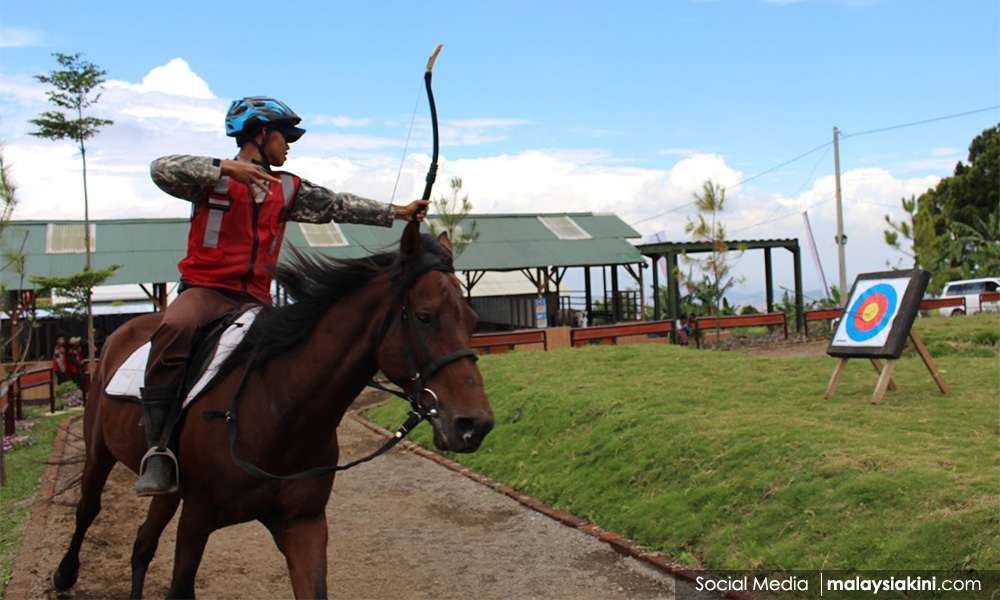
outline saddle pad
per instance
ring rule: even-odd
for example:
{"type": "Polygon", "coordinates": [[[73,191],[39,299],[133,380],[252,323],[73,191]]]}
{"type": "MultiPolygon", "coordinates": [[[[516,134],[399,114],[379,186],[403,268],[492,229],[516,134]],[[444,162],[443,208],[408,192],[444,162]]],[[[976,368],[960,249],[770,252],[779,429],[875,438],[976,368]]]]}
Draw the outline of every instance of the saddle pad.
{"type": "MultiPolygon", "coordinates": [[[[221,365],[242,340],[260,308],[256,307],[248,310],[239,316],[222,334],[212,358],[207,367],[185,396],[183,406],[186,407],[204,392],[217,374],[221,365]]],[[[140,399],[140,389],[145,383],[145,371],[151,346],[148,342],[135,351],[118,369],[105,387],[105,394],[112,397],[140,399]]]]}

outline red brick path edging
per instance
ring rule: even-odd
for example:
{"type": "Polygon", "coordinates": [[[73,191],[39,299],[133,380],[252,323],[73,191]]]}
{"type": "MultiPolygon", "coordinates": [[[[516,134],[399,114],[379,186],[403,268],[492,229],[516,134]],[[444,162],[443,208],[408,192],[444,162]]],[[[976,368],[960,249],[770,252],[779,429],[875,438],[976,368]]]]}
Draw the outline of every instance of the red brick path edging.
{"type": "MultiPolygon", "coordinates": [[[[578,529],[607,543],[618,553],[636,559],[676,578],[695,583],[697,578],[720,580],[710,574],[679,563],[663,553],[648,550],[635,541],[603,528],[580,517],[553,507],[511,487],[470,469],[459,463],[409,441],[404,439],[399,443],[403,448],[420,456],[426,458],[515,500],[525,506],[570,527],[578,529]]],[[[351,415],[353,419],[373,431],[388,438],[394,437],[393,433],[369,421],[355,413],[351,415]]],[[[735,600],[752,600],[751,596],[738,591],[727,591],[724,596],[735,600]]]]}

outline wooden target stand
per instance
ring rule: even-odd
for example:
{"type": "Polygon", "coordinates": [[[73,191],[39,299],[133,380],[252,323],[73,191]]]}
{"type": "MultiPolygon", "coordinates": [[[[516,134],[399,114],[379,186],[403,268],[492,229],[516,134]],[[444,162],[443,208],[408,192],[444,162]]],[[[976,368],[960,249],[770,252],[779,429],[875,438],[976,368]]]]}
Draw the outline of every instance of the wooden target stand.
{"type": "MultiPolygon", "coordinates": [[[[880,404],[887,390],[896,390],[896,386],[892,379],[892,374],[898,361],[895,357],[887,360],[884,366],[879,358],[870,358],[871,363],[879,374],[878,382],[871,400],[872,404],[880,404]]],[[[949,394],[950,390],[933,358],[917,333],[911,329],[908,336],[910,341],[920,356],[942,394],[949,394]]],[[[849,359],[848,357],[840,357],[831,378],[824,395],[824,399],[832,399],[836,391],[849,359]]]]}
{"type": "Polygon", "coordinates": [[[913,344],[942,394],[951,393],[938,367],[920,337],[912,328],[924,292],[930,279],[930,274],[920,269],[861,274],[857,277],[827,351],[828,354],[839,359],[824,395],[824,399],[831,399],[835,393],[850,358],[868,358],[880,376],[871,400],[872,404],[880,404],[887,390],[896,390],[892,375],[908,339],[913,344]]]}

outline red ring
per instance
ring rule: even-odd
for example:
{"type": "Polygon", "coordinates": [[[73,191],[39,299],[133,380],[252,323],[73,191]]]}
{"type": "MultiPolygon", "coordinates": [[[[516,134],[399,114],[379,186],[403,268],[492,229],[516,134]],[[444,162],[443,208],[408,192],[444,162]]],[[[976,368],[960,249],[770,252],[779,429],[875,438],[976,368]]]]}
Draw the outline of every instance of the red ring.
{"type": "Polygon", "coordinates": [[[856,329],[861,332],[869,331],[875,327],[887,317],[888,300],[884,293],[876,293],[869,297],[854,316],[854,324],[856,329]],[[878,310],[874,318],[869,321],[865,321],[862,317],[866,308],[874,303],[878,306],[878,310]]]}

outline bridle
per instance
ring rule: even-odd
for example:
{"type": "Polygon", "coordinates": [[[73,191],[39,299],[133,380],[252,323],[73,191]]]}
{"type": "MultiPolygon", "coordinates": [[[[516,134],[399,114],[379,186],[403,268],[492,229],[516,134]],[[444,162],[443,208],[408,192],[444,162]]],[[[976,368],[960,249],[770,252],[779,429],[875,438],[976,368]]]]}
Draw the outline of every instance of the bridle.
{"type": "MultiPolygon", "coordinates": [[[[409,391],[402,392],[383,386],[373,380],[367,385],[393,394],[408,401],[410,405],[408,417],[391,438],[377,450],[369,455],[346,464],[313,468],[287,475],[279,475],[268,472],[240,458],[235,452],[238,404],[257,353],[251,352],[244,366],[240,381],[231,399],[229,411],[203,410],[202,415],[206,418],[226,418],[229,441],[230,455],[235,464],[251,475],[265,479],[284,480],[302,480],[330,475],[369,461],[383,454],[396,445],[422,421],[435,419],[438,415],[438,395],[428,385],[429,381],[446,366],[465,357],[478,361],[478,353],[471,347],[458,350],[434,360],[422,337],[413,325],[414,317],[406,299],[409,288],[400,290],[398,308],[391,305],[379,330],[373,352],[376,360],[397,313],[402,335],[399,349],[406,363],[412,385],[409,391]],[[434,399],[430,407],[425,407],[420,400],[425,393],[434,399]]],[[[414,283],[424,275],[432,271],[454,273],[449,260],[427,254],[417,266],[417,272],[412,279],[414,283]]]]}
{"type": "MultiPolygon", "coordinates": [[[[478,361],[478,352],[472,348],[461,349],[434,360],[429,350],[413,324],[415,318],[405,298],[405,290],[398,309],[402,340],[399,349],[406,363],[412,388],[407,392],[401,392],[384,386],[372,380],[368,386],[388,392],[408,401],[411,407],[410,417],[393,437],[398,441],[423,420],[437,418],[438,395],[428,385],[429,380],[444,367],[462,358],[468,358],[478,361]],[[425,394],[431,395],[433,401],[430,407],[425,407],[419,400],[425,394]]],[[[453,273],[454,269],[449,261],[437,257],[432,261],[424,261],[413,281],[415,281],[430,271],[453,273]]],[[[390,309],[380,329],[375,346],[376,358],[391,326],[395,310],[390,309]]]]}

